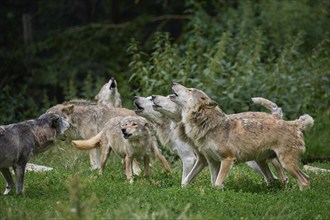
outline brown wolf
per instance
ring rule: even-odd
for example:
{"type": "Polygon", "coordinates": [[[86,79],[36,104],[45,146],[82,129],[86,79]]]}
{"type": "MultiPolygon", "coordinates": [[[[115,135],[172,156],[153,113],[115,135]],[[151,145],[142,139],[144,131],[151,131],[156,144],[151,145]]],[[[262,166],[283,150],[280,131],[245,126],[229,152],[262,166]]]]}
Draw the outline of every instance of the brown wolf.
{"type": "Polygon", "coordinates": [[[131,184],[133,181],[132,169],[133,159],[142,160],[144,161],[144,175],[147,176],[150,174],[150,168],[149,164],[151,156],[151,152],[152,138],[148,122],[145,118],[138,116],[128,116],[124,117],[116,117],[109,120],[102,131],[95,136],[87,140],[80,140],[72,141],[72,144],[79,149],[91,149],[99,146],[101,151],[101,167],[100,174],[103,174],[106,162],[111,151],[112,151],[121,158],[125,160],[125,168],[127,178],[131,184]]]}
{"type": "Polygon", "coordinates": [[[4,125],[0,127],[0,170],[7,182],[6,189],[3,195],[7,195],[12,190],[14,183],[9,167],[13,167],[16,174],[16,193],[24,193],[24,176],[27,163],[32,156],[43,152],[50,148],[55,140],[56,136],[63,134],[65,130],[69,128],[69,123],[57,114],[49,113],[42,115],[38,118],[8,125],[4,125]]]}
{"type": "Polygon", "coordinates": [[[296,179],[301,190],[310,186],[309,178],[298,166],[300,156],[305,150],[304,140],[302,131],[313,125],[313,118],[307,114],[300,117],[299,119],[291,121],[285,121],[277,118],[270,114],[259,112],[246,112],[233,115],[226,115],[220,108],[215,101],[211,100],[203,91],[192,88],[187,88],[175,82],[172,87],[173,93],[169,98],[182,107],[182,118],[187,136],[192,139],[194,143],[207,159],[211,170],[211,174],[219,173],[215,176],[211,176],[212,184],[222,189],[225,178],[235,161],[242,162],[255,160],[263,171],[267,166],[267,159],[271,157],[274,153],[284,168],[296,179]],[[219,161],[221,164],[219,168],[219,161]]]}

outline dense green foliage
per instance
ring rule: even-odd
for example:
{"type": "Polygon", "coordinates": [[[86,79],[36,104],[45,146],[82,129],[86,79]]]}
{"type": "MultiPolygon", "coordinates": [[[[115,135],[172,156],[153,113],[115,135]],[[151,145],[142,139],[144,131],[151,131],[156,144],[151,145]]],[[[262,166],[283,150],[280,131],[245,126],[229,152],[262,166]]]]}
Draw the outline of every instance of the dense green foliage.
{"type": "MultiPolygon", "coordinates": [[[[104,0],[102,6],[93,5],[94,11],[82,18],[81,12],[75,15],[69,12],[75,9],[74,4],[59,0],[57,4],[34,1],[33,10],[34,40],[25,46],[19,37],[16,25],[20,25],[20,12],[25,10],[11,8],[9,3],[2,9],[7,31],[0,41],[5,46],[1,51],[1,71],[5,75],[0,85],[1,94],[0,123],[7,123],[37,116],[51,105],[76,97],[92,99],[103,83],[112,75],[116,77],[119,84],[125,107],[131,107],[133,95],[168,94],[170,90],[170,82],[176,81],[205,90],[210,96],[218,101],[220,105],[227,113],[243,111],[250,109],[260,109],[251,105],[250,97],[261,96],[271,99],[283,107],[286,118],[295,118],[306,111],[314,116],[329,109],[330,72],[329,11],[330,5],[326,0],[276,1],[179,1],[175,3],[153,3],[146,1],[136,2],[114,1],[114,6],[104,0]],[[119,15],[115,18],[109,11],[115,6],[119,15]],[[47,11],[56,16],[49,16],[47,11]]],[[[30,4],[11,3],[27,8],[30,4]]]]}
{"type": "MultiPolygon", "coordinates": [[[[27,172],[25,186],[25,195],[21,196],[13,195],[6,196],[0,195],[0,215],[2,220],[17,219],[155,219],[329,219],[329,208],[330,202],[329,193],[330,175],[307,172],[311,179],[311,189],[304,191],[299,191],[296,181],[291,176],[288,188],[284,188],[277,184],[272,187],[268,187],[259,175],[243,164],[235,165],[225,182],[225,190],[221,191],[211,187],[209,173],[206,168],[189,187],[184,188],[180,187],[181,165],[178,161],[171,164],[172,173],[166,174],[158,161],[154,159],[152,176],[148,178],[137,177],[132,185],[128,183],[124,174],[120,160],[112,155],[108,162],[104,176],[98,176],[97,171],[90,170],[87,152],[79,151],[69,146],[69,142],[64,145],[60,142],[57,147],[33,159],[32,162],[53,167],[53,171],[45,173],[27,172]]],[[[330,163],[320,164],[316,163],[311,165],[330,169],[330,163]]],[[[2,193],[5,186],[4,178],[0,178],[0,189],[2,193]]]]}
{"type": "MultiPolygon", "coordinates": [[[[329,100],[330,82],[330,53],[329,29],[326,29],[326,12],[322,11],[325,17],[318,20],[310,16],[311,11],[305,12],[306,6],[299,1],[285,1],[280,4],[275,1],[264,2],[257,6],[253,2],[245,1],[237,10],[219,11],[218,17],[209,17],[207,13],[201,10],[195,10],[187,33],[183,41],[173,45],[168,34],[155,34],[152,52],[148,54],[140,52],[137,43],[133,41],[129,48],[129,52],[134,52],[131,64],[133,77],[141,86],[137,92],[146,95],[157,93],[168,94],[171,81],[178,81],[190,86],[202,89],[215,98],[227,113],[250,110],[251,106],[251,97],[260,96],[267,97],[282,106],[287,117],[294,118],[305,112],[315,114],[317,110],[328,110],[330,104],[329,100]],[[302,8],[296,15],[286,13],[294,7],[302,8]],[[294,25],[280,25],[300,19],[303,21],[294,25]],[[318,25],[325,28],[321,35],[315,31],[318,25]],[[312,25],[314,26],[313,33],[307,33],[312,25]],[[275,7],[277,16],[273,16],[275,7]]],[[[315,10],[311,6],[308,10],[315,10]]]]}

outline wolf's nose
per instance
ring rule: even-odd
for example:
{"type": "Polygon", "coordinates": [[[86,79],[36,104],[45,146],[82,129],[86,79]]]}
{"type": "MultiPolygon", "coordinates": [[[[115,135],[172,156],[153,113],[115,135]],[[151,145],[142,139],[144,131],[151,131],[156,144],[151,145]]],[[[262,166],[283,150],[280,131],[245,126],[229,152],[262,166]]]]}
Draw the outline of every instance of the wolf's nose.
{"type": "Polygon", "coordinates": [[[177,84],[178,83],[173,81],[172,84],[173,86],[177,84]]]}

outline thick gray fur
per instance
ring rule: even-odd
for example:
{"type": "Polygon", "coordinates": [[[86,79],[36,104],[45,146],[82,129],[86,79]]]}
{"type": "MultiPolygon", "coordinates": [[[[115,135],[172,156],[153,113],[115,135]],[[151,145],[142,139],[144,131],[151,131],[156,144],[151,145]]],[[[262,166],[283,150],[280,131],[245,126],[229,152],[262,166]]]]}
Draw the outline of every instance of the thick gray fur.
{"type": "Polygon", "coordinates": [[[6,191],[5,189],[4,195],[8,195],[14,186],[14,182],[9,168],[11,167],[14,169],[16,176],[16,193],[24,193],[24,177],[26,165],[29,160],[33,155],[41,153],[49,149],[54,141],[57,135],[63,134],[63,133],[70,125],[57,114],[51,113],[45,113],[38,118],[7,125],[0,126],[0,170],[7,182],[6,191]]]}

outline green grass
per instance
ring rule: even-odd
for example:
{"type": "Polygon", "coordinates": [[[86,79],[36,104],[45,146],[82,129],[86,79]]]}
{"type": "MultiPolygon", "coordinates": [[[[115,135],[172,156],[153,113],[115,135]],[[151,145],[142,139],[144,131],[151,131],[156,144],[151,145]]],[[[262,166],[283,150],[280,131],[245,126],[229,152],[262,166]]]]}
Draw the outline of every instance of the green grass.
{"type": "MultiPolygon", "coordinates": [[[[43,173],[27,172],[25,180],[25,194],[20,196],[14,193],[9,196],[0,195],[0,219],[136,219],[288,219],[330,219],[330,174],[316,174],[307,172],[311,178],[311,189],[304,191],[299,191],[296,182],[290,177],[289,187],[284,188],[277,184],[272,187],[267,187],[262,178],[244,164],[240,164],[235,166],[226,180],[224,192],[211,187],[208,170],[204,170],[190,186],[183,189],[180,185],[181,165],[177,160],[171,164],[173,169],[171,174],[164,173],[158,161],[153,161],[153,172],[150,178],[137,177],[132,185],[127,183],[120,161],[112,155],[107,165],[105,175],[101,177],[95,171],[90,171],[88,153],[71,148],[67,142],[58,142],[55,148],[41,155],[34,158],[31,162],[53,167],[54,171],[43,173]]],[[[330,163],[315,163],[316,166],[330,169],[330,163]]],[[[4,178],[0,177],[1,190],[3,191],[5,186],[4,178]]]]}
{"type": "MultiPolygon", "coordinates": [[[[330,174],[317,174],[305,171],[311,178],[311,189],[304,191],[299,191],[295,180],[290,176],[290,181],[288,187],[284,188],[278,183],[271,187],[267,187],[262,178],[244,164],[239,164],[234,167],[225,182],[225,190],[221,191],[211,187],[208,169],[204,170],[189,187],[182,188],[180,184],[181,178],[181,165],[177,158],[172,156],[167,149],[163,152],[171,163],[172,170],[170,174],[165,173],[158,161],[153,160],[153,172],[150,178],[137,177],[132,185],[127,183],[120,160],[112,155],[107,164],[105,175],[100,177],[97,171],[90,171],[88,153],[72,148],[68,142],[58,141],[54,148],[34,158],[29,162],[53,167],[54,171],[42,173],[27,172],[25,179],[25,195],[12,194],[8,196],[0,195],[0,220],[11,219],[330,219],[330,174]]],[[[330,141],[328,133],[330,126],[329,114],[321,114],[315,118],[315,125],[311,131],[306,132],[306,152],[303,158],[326,156],[330,155],[329,145],[330,141]]],[[[311,163],[315,166],[330,169],[330,163],[311,163]]],[[[2,193],[5,186],[4,177],[0,177],[0,189],[2,193]]]]}

